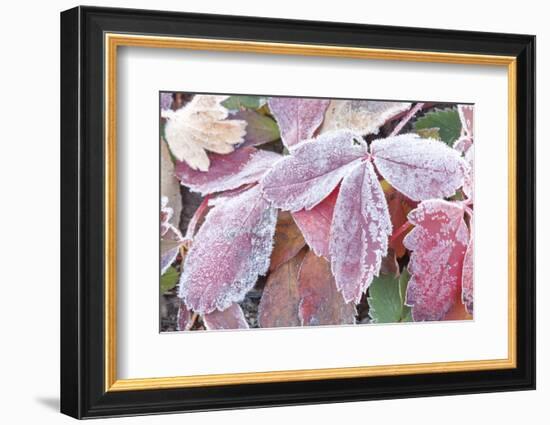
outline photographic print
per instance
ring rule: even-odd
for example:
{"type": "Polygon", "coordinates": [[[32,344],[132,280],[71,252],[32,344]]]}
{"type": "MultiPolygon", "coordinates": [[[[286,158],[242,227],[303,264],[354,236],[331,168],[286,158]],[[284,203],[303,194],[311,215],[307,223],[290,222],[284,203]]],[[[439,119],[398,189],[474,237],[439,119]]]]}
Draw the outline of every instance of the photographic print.
{"type": "Polygon", "coordinates": [[[160,129],[160,332],[315,326],[361,325],[473,319],[474,125],[474,104],[356,99],[338,99],[167,92],[159,93],[160,129]]]}

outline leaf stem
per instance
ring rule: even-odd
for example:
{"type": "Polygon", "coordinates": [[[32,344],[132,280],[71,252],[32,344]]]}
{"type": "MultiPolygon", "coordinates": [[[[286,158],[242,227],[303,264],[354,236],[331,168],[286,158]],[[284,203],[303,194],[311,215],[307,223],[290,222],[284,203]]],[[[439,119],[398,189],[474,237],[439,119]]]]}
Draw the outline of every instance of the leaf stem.
{"type": "Polygon", "coordinates": [[[408,112],[397,125],[391,133],[389,137],[397,135],[416,113],[424,107],[424,103],[423,102],[419,102],[408,111],[408,112]]]}
{"type": "Polygon", "coordinates": [[[390,238],[390,242],[394,242],[397,238],[409,229],[411,225],[407,220],[405,223],[404,223],[397,229],[393,232],[390,238]]]}
{"type": "Polygon", "coordinates": [[[208,208],[208,203],[211,195],[207,195],[203,200],[195,212],[188,225],[184,240],[192,240],[196,232],[196,228],[199,222],[206,212],[208,208]]]}

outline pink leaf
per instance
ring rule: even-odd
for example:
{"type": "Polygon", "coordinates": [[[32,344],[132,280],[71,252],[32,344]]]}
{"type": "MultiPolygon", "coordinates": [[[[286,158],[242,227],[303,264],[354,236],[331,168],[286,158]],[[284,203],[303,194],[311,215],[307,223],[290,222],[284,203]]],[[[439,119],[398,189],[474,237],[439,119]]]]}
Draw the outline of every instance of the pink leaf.
{"type": "Polygon", "coordinates": [[[463,184],[467,165],[458,152],[442,142],[431,139],[423,139],[413,134],[406,134],[377,140],[370,145],[375,164],[379,172],[391,185],[411,199],[416,201],[433,198],[442,198],[452,196],[463,184]]]}
{"type": "Polygon", "coordinates": [[[187,307],[200,314],[207,314],[216,309],[222,311],[229,307],[232,303],[241,301],[245,295],[254,285],[259,275],[263,275],[268,269],[277,216],[277,212],[261,195],[259,186],[255,186],[250,189],[217,205],[210,210],[196,236],[186,258],[180,281],[180,296],[185,302],[187,307]]]}
{"type": "Polygon", "coordinates": [[[331,230],[330,249],[331,267],[336,280],[336,286],[342,294],[345,301],[359,303],[362,295],[370,284],[374,276],[378,275],[380,269],[382,257],[386,256],[388,245],[388,237],[392,231],[392,226],[384,193],[370,161],[363,164],[357,164],[343,180],[335,207],[331,230]]]}
{"type": "Polygon", "coordinates": [[[234,189],[246,184],[257,182],[272,165],[282,157],[279,154],[250,147],[247,147],[238,149],[232,153],[226,155],[210,154],[210,167],[208,172],[203,172],[194,170],[182,161],[177,163],[175,172],[182,185],[189,187],[193,191],[198,192],[204,195],[234,189]]]}
{"type": "Polygon", "coordinates": [[[313,252],[309,251],[306,255],[301,265],[298,280],[298,286],[300,299],[299,314],[302,326],[355,324],[356,309],[353,303],[345,303],[342,295],[337,291],[334,278],[331,272],[329,262],[324,258],[315,256],[313,252]]]}
{"type": "Polygon", "coordinates": [[[330,231],[335,204],[338,196],[338,188],[337,188],[320,203],[310,210],[300,210],[292,213],[295,222],[301,231],[304,238],[309,247],[312,249],[317,256],[322,256],[329,259],[329,247],[330,231]]]}
{"type": "Polygon", "coordinates": [[[460,204],[435,199],[422,202],[417,208],[409,213],[408,218],[415,227],[404,239],[405,246],[412,251],[408,268],[411,275],[408,285],[406,299],[406,304],[412,307],[412,316],[415,321],[441,320],[454,304],[460,290],[464,257],[468,240],[468,229],[464,220],[464,211],[460,204]]]}
{"type": "Polygon", "coordinates": [[[352,169],[356,162],[367,155],[367,145],[360,136],[348,131],[339,131],[323,134],[314,140],[302,143],[293,150],[291,155],[286,156],[275,164],[271,170],[264,176],[261,182],[262,189],[267,198],[279,208],[286,210],[295,211],[313,208],[328,196],[346,174],[352,169]]]}
{"type": "Polygon", "coordinates": [[[222,311],[216,310],[203,316],[203,321],[207,330],[241,329],[248,329],[249,327],[247,323],[243,312],[239,304],[233,303],[226,309],[222,311]]]}
{"type": "Polygon", "coordinates": [[[277,140],[280,136],[278,127],[276,122],[271,118],[254,111],[248,110],[243,110],[234,114],[232,117],[238,119],[243,120],[247,122],[246,130],[246,134],[244,137],[244,142],[238,146],[241,149],[246,146],[257,146],[277,140]]]}
{"type": "Polygon", "coordinates": [[[469,137],[473,137],[474,133],[474,109],[473,105],[458,105],[458,111],[464,135],[469,137]]]}
{"type": "Polygon", "coordinates": [[[462,275],[462,301],[465,306],[468,313],[473,314],[474,297],[473,290],[473,265],[474,260],[473,256],[474,250],[474,240],[472,235],[465,254],[462,275]]]}
{"type": "Polygon", "coordinates": [[[189,330],[192,325],[192,314],[190,310],[186,307],[184,303],[181,303],[179,309],[178,308],[177,329],[179,331],[184,331],[189,330]]]}
{"type": "Polygon", "coordinates": [[[464,193],[468,199],[474,199],[474,146],[472,145],[466,152],[464,158],[468,166],[465,175],[463,189],[464,193]]]}
{"type": "Polygon", "coordinates": [[[312,137],[315,131],[323,121],[324,114],[330,102],[329,100],[321,99],[290,98],[278,97],[271,97],[268,102],[269,107],[279,126],[282,140],[284,145],[288,148],[312,137]]]}

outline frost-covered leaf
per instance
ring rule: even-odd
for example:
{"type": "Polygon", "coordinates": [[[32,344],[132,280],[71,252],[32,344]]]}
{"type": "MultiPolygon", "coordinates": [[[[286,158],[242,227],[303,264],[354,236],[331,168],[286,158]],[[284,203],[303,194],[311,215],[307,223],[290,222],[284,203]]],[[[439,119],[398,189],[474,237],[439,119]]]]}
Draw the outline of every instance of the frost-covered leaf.
{"type": "Polygon", "coordinates": [[[270,271],[277,269],[282,264],[286,262],[293,257],[304,247],[305,243],[304,239],[292,216],[289,212],[280,211],[278,215],[278,219],[275,232],[274,241],[274,246],[271,254],[270,271]]]}
{"type": "Polygon", "coordinates": [[[384,139],[375,140],[371,145],[371,149],[375,165],[382,176],[395,188],[411,199],[417,201],[433,198],[442,198],[452,196],[463,184],[467,165],[458,152],[441,142],[430,139],[423,139],[414,134],[405,134],[384,139]]]}
{"type": "Polygon", "coordinates": [[[203,195],[235,189],[246,184],[257,182],[282,156],[276,153],[268,151],[260,150],[250,147],[246,147],[238,149],[227,155],[220,155],[214,154],[210,155],[211,163],[208,173],[194,170],[183,162],[178,162],[176,166],[175,173],[181,184],[190,188],[190,190],[201,193],[203,195]]]}
{"type": "Polygon", "coordinates": [[[231,96],[222,102],[222,105],[229,110],[255,109],[261,108],[267,101],[267,97],[257,96],[248,96],[244,95],[242,96],[231,96]]]}
{"type": "Polygon", "coordinates": [[[243,312],[239,304],[233,302],[229,307],[222,311],[216,310],[203,316],[203,321],[207,330],[243,329],[248,329],[249,327],[247,323],[243,312]]]}
{"type": "Polygon", "coordinates": [[[384,194],[371,162],[357,164],[342,181],[333,216],[329,249],[331,261],[331,267],[336,280],[336,286],[342,294],[345,301],[359,303],[362,295],[366,291],[374,276],[378,275],[380,269],[382,257],[386,256],[388,245],[388,237],[392,231],[392,227],[384,194]]]}
{"type": "Polygon", "coordinates": [[[326,259],[317,256],[310,250],[304,257],[299,273],[298,284],[300,298],[299,313],[302,326],[355,324],[356,309],[353,303],[345,303],[341,294],[337,291],[334,278],[331,272],[330,265],[326,259]]]}
{"type": "Polygon", "coordinates": [[[254,285],[259,275],[263,275],[268,270],[277,215],[277,211],[261,195],[259,186],[255,186],[219,204],[209,211],[204,222],[195,237],[192,246],[187,255],[180,281],[179,295],[192,310],[200,314],[207,314],[217,309],[223,311],[233,303],[242,301],[245,295],[254,285]]]}
{"type": "Polygon", "coordinates": [[[206,150],[220,154],[228,154],[234,150],[234,145],[242,142],[245,134],[246,120],[228,120],[228,110],[220,104],[227,96],[196,95],[187,105],[176,111],[165,111],[163,115],[167,120],[165,127],[165,136],[171,152],[178,161],[185,161],[193,170],[208,171],[210,163],[206,150]]]}
{"type": "Polygon", "coordinates": [[[173,93],[169,92],[162,92],[160,95],[160,104],[161,110],[167,110],[171,109],[173,101],[173,93]]]}
{"type": "Polygon", "coordinates": [[[335,204],[339,191],[338,186],[322,201],[310,210],[303,209],[292,213],[294,220],[301,231],[306,242],[316,255],[325,257],[327,260],[329,257],[329,248],[330,232],[335,204]]]}
{"type": "Polygon", "coordinates": [[[414,127],[415,132],[425,129],[437,129],[441,140],[450,146],[460,137],[461,131],[461,124],[458,111],[455,109],[436,109],[427,113],[415,122],[414,127]]]}
{"type": "Polygon", "coordinates": [[[473,137],[474,133],[474,109],[473,105],[458,105],[458,112],[462,128],[463,134],[469,137],[473,137]]]}
{"type": "Polygon", "coordinates": [[[412,251],[408,268],[411,275],[407,291],[406,304],[412,307],[412,314],[414,321],[430,321],[443,319],[454,304],[456,299],[459,294],[462,280],[462,272],[464,257],[469,238],[468,229],[464,220],[464,211],[460,204],[435,199],[422,202],[417,208],[409,213],[408,219],[415,227],[405,238],[404,243],[407,248],[412,251]]]}
{"type": "Polygon", "coordinates": [[[303,142],[293,150],[291,155],[286,156],[275,164],[271,170],[264,176],[261,182],[262,189],[267,198],[273,202],[277,207],[286,210],[295,211],[313,208],[329,195],[342,179],[354,166],[356,162],[367,155],[367,146],[361,137],[352,132],[346,131],[338,131],[336,132],[326,133],[311,141],[303,142]]]}
{"type": "Polygon", "coordinates": [[[298,314],[298,308],[300,301],[298,290],[298,273],[305,253],[301,252],[288,261],[281,265],[269,275],[265,286],[263,292],[258,311],[258,320],[260,327],[264,328],[277,327],[292,327],[300,325],[300,320],[298,314]]]}
{"type": "Polygon", "coordinates": [[[369,315],[374,323],[394,323],[404,321],[409,313],[410,308],[404,305],[404,301],[401,296],[400,291],[400,278],[393,276],[383,275],[374,278],[369,288],[369,296],[367,300],[369,305],[369,315]]]}
{"type": "Polygon", "coordinates": [[[380,127],[390,120],[411,107],[411,103],[407,102],[390,102],[376,101],[354,100],[331,100],[325,115],[325,119],[320,130],[321,133],[334,130],[343,129],[347,129],[355,132],[361,135],[378,134],[380,127]]]}
{"type": "Polygon", "coordinates": [[[289,148],[303,141],[311,138],[323,120],[324,114],[330,100],[322,99],[293,98],[277,97],[271,97],[268,102],[269,107],[279,126],[282,140],[284,145],[289,148]]]}
{"type": "Polygon", "coordinates": [[[464,193],[468,199],[474,199],[474,181],[475,183],[474,176],[474,147],[473,145],[466,151],[464,159],[467,163],[468,167],[465,173],[463,188],[464,193]]]}
{"type": "Polygon", "coordinates": [[[160,178],[161,181],[160,186],[160,191],[161,195],[167,197],[168,203],[173,210],[172,218],[172,222],[176,227],[179,225],[182,206],[182,200],[180,190],[180,185],[175,176],[175,168],[168,149],[166,142],[160,139],[160,165],[161,169],[160,178]]]}
{"type": "Polygon", "coordinates": [[[474,300],[473,283],[474,285],[474,274],[473,270],[474,262],[474,239],[472,235],[465,254],[462,275],[462,291],[461,298],[464,305],[466,309],[469,314],[473,314],[474,300]]]}
{"type": "Polygon", "coordinates": [[[235,119],[243,120],[247,122],[246,130],[246,134],[244,137],[244,142],[239,145],[239,149],[245,146],[257,146],[277,140],[280,138],[279,129],[276,122],[271,118],[254,111],[244,110],[246,111],[240,111],[231,116],[235,119]]]}
{"type": "Polygon", "coordinates": [[[168,198],[164,196],[161,198],[160,213],[160,271],[162,276],[166,272],[168,268],[175,260],[179,252],[179,249],[183,242],[183,237],[178,229],[170,223],[170,221],[173,215],[173,210],[168,205],[168,198]]]}
{"type": "Polygon", "coordinates": [[[174,288],[178,281],[179,275],[177,271],[174,267],[169,267],[167,271],[161,276],[160,285],[160,290],[161,294],[162,294],[174,288]]]}
{"type": "Polygon", "coordinates": [[[192,314],[190,310],[186,307],[184,303],[181,303],[178,310],[177,326],[177,330],[180,331],[184,331],[189,330],[192,325],[192,314]]]}

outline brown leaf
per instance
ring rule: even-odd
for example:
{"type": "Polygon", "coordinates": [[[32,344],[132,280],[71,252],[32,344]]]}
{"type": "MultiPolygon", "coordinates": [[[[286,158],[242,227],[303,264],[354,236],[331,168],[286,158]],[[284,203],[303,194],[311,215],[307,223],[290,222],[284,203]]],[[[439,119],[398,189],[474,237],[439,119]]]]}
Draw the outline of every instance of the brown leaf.
{"type": "Polygon", "coordinates": [[[203,321],[207,330],[239,329],[248,329],[249,327],[247,323],[243,312],[239,304],[233,303],[226,309],[222,311],[216,310],[203,316],[203,321]]]}
{"type": "Polygon", "coordinates": [[[305,244],[304,237],[295,223],[291,214],[285,211],[280,211],[278,215],[278,219],[276,227],[274,239],[275,243],[271,256],[270,271],[273,271],[283,263],[287,261],[293,257],[302,249],[305,244]]]}
{"type": "Polygon", "coordinates": [[[298,290],[298,274],[304,255],[304,250],[282,265],[281,265],[273,272],[268,277],[259,306],[259,310],[258,319],[260,327],[266,328],[273,327],[289,327],[300,326],[300,320],[298,314],[298,308],[300,301],[298,290]]]}
{"type": "Polygon", "coordinates": [[[301,300],[299,308],[300,319],[303,326],[354,324],[355,322],[356,309],[353,303],[345,303],[341,294],[337,290],[334,278],[331,272],[330,263],[322,257],[318,257],[310,250],[305,256],[299,271],[298,284],[299,295],[301,300]]]}
{"type": "Polygon", "coordinates": [[[240,120],[228,120],[228,110],[220,104],[228,97],[226,96],[197,95],[187,105],[176,111],[163,111],[164,116],[167,120],[165,131],[165,136],[172,153],[178,160],[186,162],[191,168],[206,172],[209,168],[210,161],[205,150],[220,154],[228,154],[234,150],[234,145],[242,142],[245,134],[246,121],[240,120]]]}

